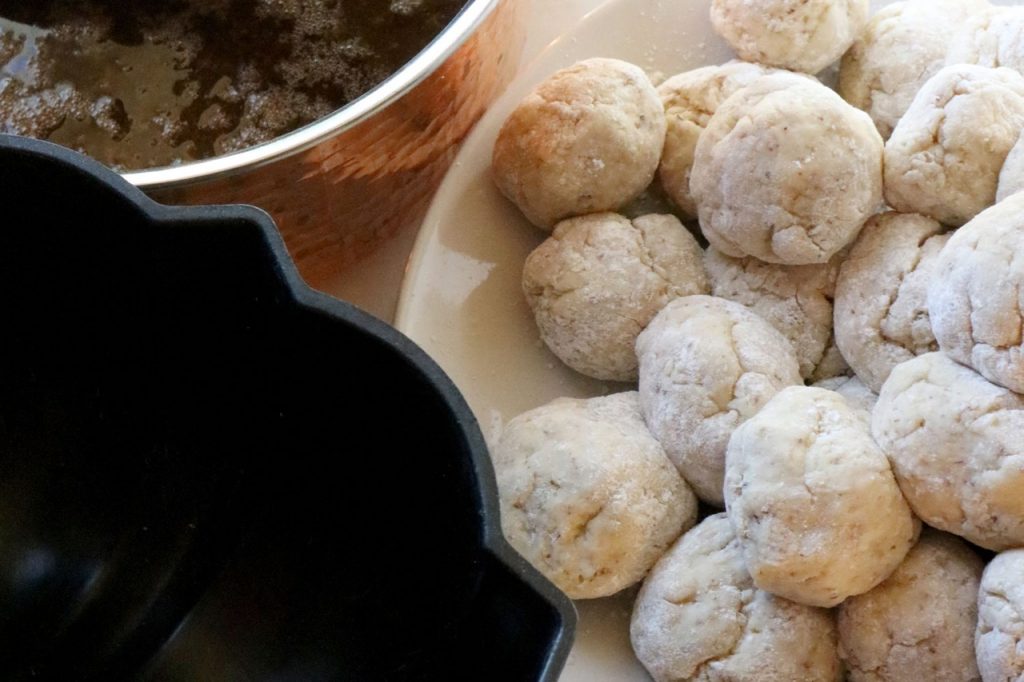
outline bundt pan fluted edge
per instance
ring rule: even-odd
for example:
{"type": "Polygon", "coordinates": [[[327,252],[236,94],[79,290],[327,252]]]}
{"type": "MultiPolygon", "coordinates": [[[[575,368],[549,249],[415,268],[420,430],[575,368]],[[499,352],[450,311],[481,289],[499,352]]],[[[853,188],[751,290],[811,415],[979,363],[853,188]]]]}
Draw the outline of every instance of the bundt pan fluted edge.
{"type": "Polygon", "coordinates": [[[477,422],[454,385],[425,353],[397,331],[351,306],[311,290],[301,281],[269,216],[255,208],[238,206],[172,208],[156,204],[111,171],[73,152],[47,143],[0,135],[0,320],[0,672],[7,680],[435,680],[557,680],[571,644],[576,616],[571,602],[510,549],[501,535],[493,470],[477,422]]]}

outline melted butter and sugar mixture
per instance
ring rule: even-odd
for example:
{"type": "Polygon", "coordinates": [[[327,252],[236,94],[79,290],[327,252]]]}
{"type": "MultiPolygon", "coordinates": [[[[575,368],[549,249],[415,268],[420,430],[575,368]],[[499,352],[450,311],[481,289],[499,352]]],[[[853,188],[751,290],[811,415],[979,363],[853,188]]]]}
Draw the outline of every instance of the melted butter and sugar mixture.
{"type": "Polygon", "coordinates": [[[124,0],[0,0],[0,131],[45,139],[82,151],[111,166],[122,170],[159,167],[231,153],[270,140],[322,117],[365,93],[397,70],[439,34],[464,4],[464,0],[124,0]]]}

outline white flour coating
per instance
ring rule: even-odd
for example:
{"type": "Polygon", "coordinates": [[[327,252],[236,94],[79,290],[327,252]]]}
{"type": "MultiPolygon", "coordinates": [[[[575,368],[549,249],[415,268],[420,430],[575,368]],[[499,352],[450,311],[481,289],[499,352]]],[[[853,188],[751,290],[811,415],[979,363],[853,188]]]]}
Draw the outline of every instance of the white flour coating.
{"type": "Polygon", "coordinates": [[[725,513],[710,516],[682,537],[653,568],[635,601],[630,630],[634,651],[656,682],[700,680],[757,680],[763,682],[836,682],[842,678],[837,652],[836,631],[833,614],[826,610],[797,604],[757,589],[744,565],[742,553],[725,513]]]}
{"type": "Polygon", "coordinates": [[[840,58],[858,36],[868,21],[870,0],[711,0],[711,19],[714,30],[729,43],[741,58],[753,62],[815,74],[840,58]]]}
{"type": "Polygon", "coordinates": [[[697,506],[695,497],[643,423],[635,391],[587,400],[560,399],[511,419],[492,453],[500,498],[502,529],[510,544],[553,583],[572,598],[581,599],[609,596],[639,581],[679,535],[695,523],[697,506]]]}
{"type": "Polygon", "coordinates": [[[864,417],[870,423],[871,414],[877,401],[878,396],[856,376],[839,376],[820,381],[814,384],[814,387],[835,391],[845,398],[851,407],[862,411],[864,417]]]}
{"type": "Polygon", "coordinates": [[[940,348],[952,358],[973,368],[990,381],[1020,393],[1024,391],[1024,316],[1022,312],[1022,288],[1024,281],[1024,196],[1018,193],[986,211],[953,234],[940,255],[928,294],[928,304],[932,327],[940,348]]]}
{"type": "Polygon", "coordinates": [[[589,59],[554,73],[521,101],[504,123],[493,149],[492,170],[497,187],[536,225],[549,231],[556,222],[572,216],[618,209],[643,193],[654,177],[663,148],[666,124],[663,108],[657,92],[643,70],[633,64],[611,59],[589,59]]]}
{"type": "Polygon", "coordinates": [[[810,379],[822,363],[832,337],[833,313],[833,298],[841,257],[837,255],[827,263],[795,266],[768,264],[751,257],[737,259],[727,256],[712,247],[705,252],[704,263],[711,286],[711,294],[744,305],[770,323],[790,341],[797,355],[801,374],[806,379],[810,379]]]}
{"type": "Polygon", "coordinates": [[[734,257],[753,256],[766,262],[796,265],[826,262],[854,239],[864,223],[882,203],[882,140],[867,114],[852,107],[826,86],[795,74],[777,73],[762,78],[733,94],[718,108],[698,142],[691,179],[691,191],[696,202],[704,235],[717,250],[734,257]]]}
{"type": "Polygon", "coordinates": [[[1024,137],[1020,137],[1007,156],[1000,173],[997,187],[996,198],[997,203],[1024,189],[1024,137]]]}
{"type": "Polygon", "coordinates": [[[961,538],[931,530],[924,530],[920,540],[892,575],[872,591],[847,599],[838,609],[840,653],[847,667],[847,679],[854,682],[981,682],[975,658],[974,635],[977,619],[978,588],[985,564],[961,538]]]}
{"type": "Polygon", "coordinates": [[[1024,549],[1015,549],[1001,553],[991,561],[984,571],[978,596],[978,622],[975,637],[975,644],[978,667],[985,682],[1019,681],[1024,679],[1024,582],[1021,578],[1024,573],[1024,549]]]}
{"type": "Polygon", "coordinates": [[[647,424],[668,455],[702,501],[721,507],[724,500],[722,490],[726,447],[734,428],[756,414],[776,392],[787,386],[803,384],[796,357],[791,344],[767,322],[743,306],[724,299],[705,296],[678,298],[664,308],[638,338],[637,353],[640,368],[639,385],[641,407],[647,424]]]}
{"type": "Polygon", "coordinates": [[[854,371],[871,390],[878,392],[893,367],[918,355],[938,350],[928,314],[927,291],[938,262],[938,255],[950,237],[941,224],[925,216],[888,212],[874,217],[868,222],[841,268],[836,288],[835,307],[835,335],[840,349],[854,371]]]}
{"type": "Polygon", "coordinates": [[[895,570],[917,539],[920,526],[903,497],[884,453],[874,442],[861,412],[836,392],[810,387],[790,387],[779,392],[755,416],[737,428],[729,442],[726,462],[725,491],[727,513],[743,549],[746,564],[757,586],[778,596],[812,606],[830,607],[875,587],[895,570]]]}
{"type": "Polygon", "coordinates": [[[697,208],[690,192],[690,179],[695,150],[700,136],[720,104],[735,92],[774,70],[757,64],[739,61],[732,61],[725,64],[703,67],[676,75],[663,82],[657,89],[666,111],[667,131],[658,174],[659,181],[666,194],[688,218],[697,218],[697,208]]]}
{"type": "Polygon", "coordinates": [[[636,337],[669,301],[681,296],[708,293],[708,283],[702,263],[702,251],[694,238],[673,215],[649,215],[630,220],[616,214],[604,213],[569,219],[558,224],[550,237],[527,257],[523,273],[523,289],[543,340],[564,363],[583,374],[603,380],[632,381],[637,380],[636,337]]]}
{"type": "Polygon", "coordinates": [[[926,82],[893,132],[885,147],[885,196],[890,206],[899,212],[923,214],[947,225],[960,226],[995,202],[998,179],[1004,162],[1024,126],[1024,76],[1014,70],[961,64],[945,67],[926,82]]]}
{"type": "Polygon", "coordinates": [[[883,387],[872,417],[872,433],[877,443],[888,455],[902,490],[915,513],[929,525],[961,536],[980,546],[997,550],[1024,544],[1024,398],[990,382],[942,353],[928,353],[896,366],[883,387]]]}
{"type": "Polygon", "coordinates": [[[968,17],[987,10],[990,6],[987,0],[907,0],[885,6],[872,16],[865,29],[844,56],[839,74],[838,92],[850,103],[871,116],[883,138],[888,138],[924,83],[944,65],[950,43],[968,17]]]}
{"type": "Polygon", "coordinates": [[[990,7],[988,9],[974,12],[960,23],[946,54],[946,65],[971,64],[988,67],[1004,67],[1019,71],[1024,70],[1024,7],[1015,6],[1005,7],[990,7]]]}

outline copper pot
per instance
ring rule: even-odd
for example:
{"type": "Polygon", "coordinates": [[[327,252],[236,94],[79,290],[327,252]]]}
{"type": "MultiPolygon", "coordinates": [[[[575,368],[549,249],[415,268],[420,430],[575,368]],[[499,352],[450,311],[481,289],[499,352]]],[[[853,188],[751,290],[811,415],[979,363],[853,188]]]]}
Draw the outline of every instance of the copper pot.
{"type": "Polygon", "coordinates": [[[273,216],[303,277],[314,287],[373,249],[377,243],[405,227],[421,221],[430,199],[452,161],[458,144],[515,73],[523,44],[523,18],[527,0],[470,0],[460,14],[417,56],[375,89],[329,116],[265,144],[232,154],[173,167],[126,173],[123,177],[161,202],[173,204],[246,203],[263,208],[273,216]]]}

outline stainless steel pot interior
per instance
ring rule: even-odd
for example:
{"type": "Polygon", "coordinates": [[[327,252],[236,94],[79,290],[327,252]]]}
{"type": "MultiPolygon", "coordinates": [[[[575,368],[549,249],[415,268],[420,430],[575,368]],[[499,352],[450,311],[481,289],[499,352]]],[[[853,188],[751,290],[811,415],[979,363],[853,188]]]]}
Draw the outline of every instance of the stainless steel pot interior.
{"type": "Polygon", "coordinates": [[[362,96],[328,116],[269,142],[231,154],[174,166],[124,173],[123,177],[135,186],[149,190],[185,185],[229,176],[241,170],[250,170],[306,150],[354,126],[387,107],[417,85],[445,62],[476,29],[497,5],[499,0],[470,0],[453,21],[411,60],[386,80],[362,96]]]}

